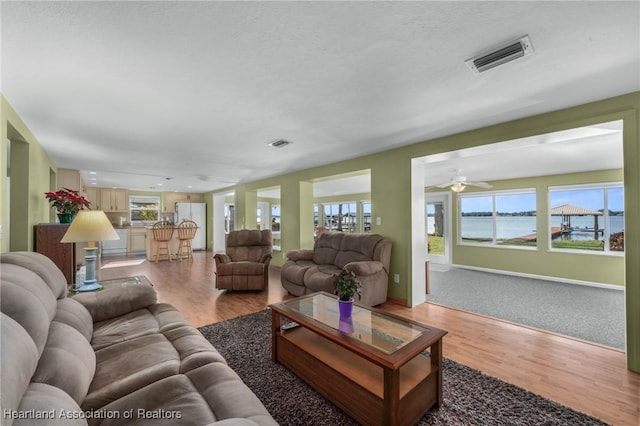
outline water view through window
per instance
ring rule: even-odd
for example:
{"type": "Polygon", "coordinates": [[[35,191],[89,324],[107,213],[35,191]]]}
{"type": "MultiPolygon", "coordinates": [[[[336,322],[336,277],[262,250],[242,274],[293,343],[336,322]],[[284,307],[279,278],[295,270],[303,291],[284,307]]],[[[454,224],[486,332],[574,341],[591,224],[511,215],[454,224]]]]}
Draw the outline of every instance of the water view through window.
{"type": "MultiPolygon", "coordinates": [[[[548,194],[550,208],[548,220],[552,249],[579,250],[624,252],[624,208],[623,187],[619,184],[608,184],[598,186],[551,188],[548,194]]],[[[525,191],[520,193],[465,195],[460,195],[460,241],[464,243],[479,244],[514,245],[536,247],[537,241],[536,216],[536,192],[525,191]]],[[[428,232],[433,232],[434,223],[432,215],[427,222],[428,232]]]]}
{"type": "Polygon", "coordinates": [[[460,203],[461,214],[460,221],[460,232],[462,242],[486,244],[515,245],[535,246],[536,212],[536,193],[531,191],[525,191],[518,193],[501,193],[473,196],[460,196],[460,203]]]}

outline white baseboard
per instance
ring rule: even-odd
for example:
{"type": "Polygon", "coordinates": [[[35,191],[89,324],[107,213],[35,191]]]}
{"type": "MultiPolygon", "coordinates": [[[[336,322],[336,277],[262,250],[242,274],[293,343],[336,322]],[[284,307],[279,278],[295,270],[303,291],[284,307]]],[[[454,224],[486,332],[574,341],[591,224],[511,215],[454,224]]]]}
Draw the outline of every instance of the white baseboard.
{"type": "Polygon", "coordinates": [[[621,291],[625,290],[624,286],[578,280],[563,278],[515,272],[511,271],[498,270],[487,268],[477,267],[465,265],[438,265],[441,266],[448,266],[448,269],[437,269],[443,271],[454,268],[473,270],[498,274],[537,279],[543,280],[560,282],[570,284],[587,286],[621,291]]]}

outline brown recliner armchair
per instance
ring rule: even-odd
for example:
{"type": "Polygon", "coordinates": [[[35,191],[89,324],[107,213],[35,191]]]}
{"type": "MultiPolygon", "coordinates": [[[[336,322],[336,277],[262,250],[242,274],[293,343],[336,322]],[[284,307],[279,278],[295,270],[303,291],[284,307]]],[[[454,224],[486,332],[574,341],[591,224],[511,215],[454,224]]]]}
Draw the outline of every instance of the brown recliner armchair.
{"type": "Polygon", "coordinates": [[[216,267],[216,288],[232,290],[263,290],[268,287],[269,271],[269,265],[272,258],[272,235],[271,230],[240,230],[229,232],[226,239],[226,253],[214,255],[216,267]]]}

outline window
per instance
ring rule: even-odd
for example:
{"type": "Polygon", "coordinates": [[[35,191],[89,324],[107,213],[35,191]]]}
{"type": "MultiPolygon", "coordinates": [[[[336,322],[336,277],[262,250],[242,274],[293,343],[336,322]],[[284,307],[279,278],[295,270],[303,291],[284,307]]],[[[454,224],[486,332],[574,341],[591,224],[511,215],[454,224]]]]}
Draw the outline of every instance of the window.
{"type": "Polygon", "coordinates": [[[357,219],[356,202],[346,202],[348,203],[323,204],[324,220],[324,227],[331,231],[339,231],[348,233],[357,232],[357,219]]]}
{"type": "Polygon", "coordinates": [[[610,184],[550,188],[549,192],[550,208],[551,245],[552,249],[569,250],[578,250],[608,252],[624,252],[624,199],[622,183],[610,184]]]}
{"type": "Polygon", "coordinates": [[[130,196],[129,199],[130,223],[155,222],[159,220],[160,204],[160,196],[130,196]]]}
{"type": "Polygon", "coordinates": [[[482,244],[506,246],[523,246],[536,247],[536,193],[532,190],[521,190],[517,192],[482,193],[482,195],[460,195],[460,241],[464,243],[482,244]]]}
{"type": "Polygon", "coordinates": [[[372,219],[371,210],[371,202],[369,201],[363,201],[362,203],[361,201],[362,213],[363,217],[362,218],[363,227],[362,232],[367,233],[371,233],[372,228],[371,223],[371,217],[372,219]]]}

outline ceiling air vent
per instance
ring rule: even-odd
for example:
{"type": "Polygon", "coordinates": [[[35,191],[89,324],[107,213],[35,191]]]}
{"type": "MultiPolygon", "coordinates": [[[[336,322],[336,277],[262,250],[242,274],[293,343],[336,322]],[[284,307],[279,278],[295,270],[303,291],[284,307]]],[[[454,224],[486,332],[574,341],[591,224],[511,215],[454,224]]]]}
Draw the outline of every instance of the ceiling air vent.
{"type": "Polygon", "coordinates": [[[470,69],[477,74],[522,57],[527,56],[533,53],[533,49],[528,36],[524,36],[516,41],[489,52],[484,53],[477,57],[464,61],[470,69]]]}
{"type": "Polygon", "coordinates": [[[267,145],[277,148],[281,148],[286,146],[290,144],[290,142],[282,139],[278,139],[278,140],[272,142],[267,145]]]}

